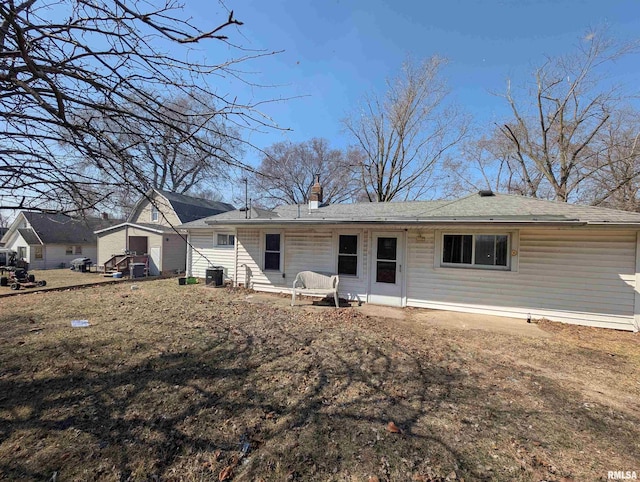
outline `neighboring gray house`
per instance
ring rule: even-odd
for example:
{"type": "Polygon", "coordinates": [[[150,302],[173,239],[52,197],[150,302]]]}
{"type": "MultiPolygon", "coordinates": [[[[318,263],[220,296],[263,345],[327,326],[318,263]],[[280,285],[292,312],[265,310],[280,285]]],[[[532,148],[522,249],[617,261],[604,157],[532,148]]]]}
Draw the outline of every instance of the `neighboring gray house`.
{"type": "Polygon", "coordinates": [[[94,230],[103,228],[122,221],[105,218],[90,218],[78,219],[62,214],[22,211],[17,216],[0,241],[7,247],[17,252],[18,257],[28,261],[31,269],[48,269],[68,267],[71,260],[80,257],[90,257],[95,263],[97,252],[97,242],[94,230]]]}
{"type": "Polygon", "coordinates": [[[136,204],[126,222],[96,231],[98,238],[98,264],[103,267],[115,266],[116,264],[124,270],[128,270],[128,253],[139,256],[131,261],[139,261],[142,254],[148,262],[149,274],[154,275],[176,272],[185,270],[186,243],[182,234],[178,233],[174,227],[184,223],[234,209],[232,205],[217,201],[212,201],[151,188],[136,204]]]}
{"type": "Polygon", "coordinates": [[[288,292],[297,273],[306,269],[340,274],[340,297],[376,304],[419,307],[527,318],[544,318],[571,323],[638,331],[640,318],[640,214],[628,212],[483,192],[452,201],[344,204],[321,206],[321,191],[309,205],[282,206],[273,210],[232,211],[183,225],[195,249],[187,252],[187,274],[202,277],[208,265],[222,265],[234,283],[265,291],[288,292]]]}

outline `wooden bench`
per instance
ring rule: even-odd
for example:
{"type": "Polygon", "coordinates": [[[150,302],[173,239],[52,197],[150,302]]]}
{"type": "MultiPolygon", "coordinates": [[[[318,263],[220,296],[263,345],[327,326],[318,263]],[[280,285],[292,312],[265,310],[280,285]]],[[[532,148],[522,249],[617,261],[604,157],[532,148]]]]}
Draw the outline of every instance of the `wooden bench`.
{"type": "Polygon", "coordinates": [[[291,307],[295,305],[296,294],[311,296],[327,296],[333,294],[335,303],[337,309],[339,306],[338,287],[339,283],[339,275],[326,274],[310,271],[303,271],[298,273],[293,283],[291,307]]]}

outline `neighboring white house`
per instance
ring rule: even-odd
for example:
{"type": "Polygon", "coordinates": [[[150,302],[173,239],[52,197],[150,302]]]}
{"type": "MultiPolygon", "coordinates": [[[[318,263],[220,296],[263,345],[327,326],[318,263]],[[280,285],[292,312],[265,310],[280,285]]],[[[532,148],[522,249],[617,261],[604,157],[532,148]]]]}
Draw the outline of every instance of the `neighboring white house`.
{"type": "Polygon", "coordinates": [[[306,269],[340,274],[340,297],[376,304],[432,308],[524,318],[543,318],[577,324],[638,331],[640,318],[640,214],[628,212],[483,192],[452,201],[346,204],[321,206],[321,188],[319,195],[307,205],[282,206],[272,211],[257,210],[228,212],[183,225],[194,248],[187,253],[187,274],[202,277],[208,265],[222,265],[235,284],[265,291],[288,292],[297,273],[306,269]],[[223,243],[231,237],[235,240],[233,249],[223,243]]]}
{"type": "Polygon", "coordinates": [[[73,259],[81,257],[91,258],[95,263],[97,252],[97,241],[93,231],[121,221],[105,218],[92,218],[78,219],[62,214],[21,211],[1,239],[5,247],[17,252],[17,257],[27,261],[31,269],[49,269],[67,267],[73,259]]]}
{"type": "MultiPolygon", "coordinates": [[[[156,275],[163,273],[181,272],[185,271],[186,242],[184,236],[174,228],[180,224],[235,209],[230,204],[202,199],[152,188],[136,204],[126,222],[96,231],[98,238],[98,250],[97,259],[100,267],[114,259],[126,270],[128,265],[125,253],[144,255],[148,261],[149,274],[156,275]]],[[[131,257],[132,262],[140,259],[131,257]]]]}

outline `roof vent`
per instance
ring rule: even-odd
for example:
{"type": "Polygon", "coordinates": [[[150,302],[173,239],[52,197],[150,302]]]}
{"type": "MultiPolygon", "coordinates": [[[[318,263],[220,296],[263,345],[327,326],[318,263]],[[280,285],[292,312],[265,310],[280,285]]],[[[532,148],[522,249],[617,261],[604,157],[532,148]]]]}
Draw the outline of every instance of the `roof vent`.
{"type": "Polygon", "coordinates": [[[479,197],[490,197],[495,196],[495,195],[492,190],[488,189],[490,190],[481,190],[477,193],[481,196],[479,197]]]}

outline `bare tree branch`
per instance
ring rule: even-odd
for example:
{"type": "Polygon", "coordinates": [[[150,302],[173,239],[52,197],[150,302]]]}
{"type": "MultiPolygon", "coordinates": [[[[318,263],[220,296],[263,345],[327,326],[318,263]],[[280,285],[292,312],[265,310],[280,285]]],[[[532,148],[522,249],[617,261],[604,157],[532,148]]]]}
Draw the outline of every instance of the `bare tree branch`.
{"type": "Polygon", "coordinates": [[[383,101],[374,95],[365,97],[362,106],[342,122],[366,157],[361,164],[355,167],[365,197],[370,201],[390,201],[397,198],[416,199],[426,194],[432,186],[430,182],[436,169],[450,151],[464,138],[467,128],[466,120],[454,109],[445,107],[444,102],[448,91],[440,77],[440,71],[445,61],[437,56],[417,65],[407,61],[403,66],[402,74],[398,78],[388,81],[388,90],[383,101]]]}
{"type": "Polygon", "coordinates": [[[599,68],[635,50],[635,44],[615,45],[598,31],[585,37],[582,41],[583,46],[576,55],[547,60],[535,73],[535,91],[532,105],[523,100],[516,100],[509,83],[505,97],[513,115],[513,120],[499,129],[503,137],[511,145],[512,151],[510,158],[518,167],[511,174],[527,187],[527,194],[536,197],[550,197],[565,202],[576,197],[581,185],[593,171],[593,146],[606,128],[618,100],[618,89],[599,82],[599,68]],[[542,175],[544,182],[540,183],[538,174],[542,175]]]}
{"type": "Polygon", "coordinates": [[[323,201],[329,203],[337,203],[352,200],[357,186],[350,174],[350,170],[345,168],[346,165],[354,162],[359,153],[352,151],[345,152],[341,150],[330,148],[327,139],[314,138],[308,141],[300,143],[281,142],[266,148],[261,163],[256,172],[249,176],[252,198],[260,205],[270,208],[283,204],[302,204],[308,201],[309,192],[315,176],[319,174],[323,189],[323,201]]]}
{"type": "Polygon", "coordinates": [[[230,27],[242,25],[231,11],[219,24],[201,28],[183,16],[179,4],[172,0],[122,2],[103,0],[60,0],[52,4],[43,0],[9,1],[0,3],[0,207],[11,209],[54,209],[66,212],[90,210],[124,186],[141,195],[149,184],[195,186],[208,171],[202,164],[204,159],[214,159],[232,167],[246,167],[240,158],[240,130],[274,125],[257,107],[263,102],[243,103],[231,96],[220,95],[214,86],[218,78],[243,79],[239,64],[274,52],[251,52],[217,62],[194,61],[186,47],[208,41],[227,42],[224,34],[230,27]],[[154,150],[158,169],[156,178],[138,156],[154,150]],[[170,134],[172,142],[162,150],[157,142],[170,134]],[[194,165],[183,171],[188,154],[194,156],[194,165]],[[170,103],[166,99],[182,99],[189,108],[170,103]],[[172,54],[162,51],[169,46],[172,54]]]}

